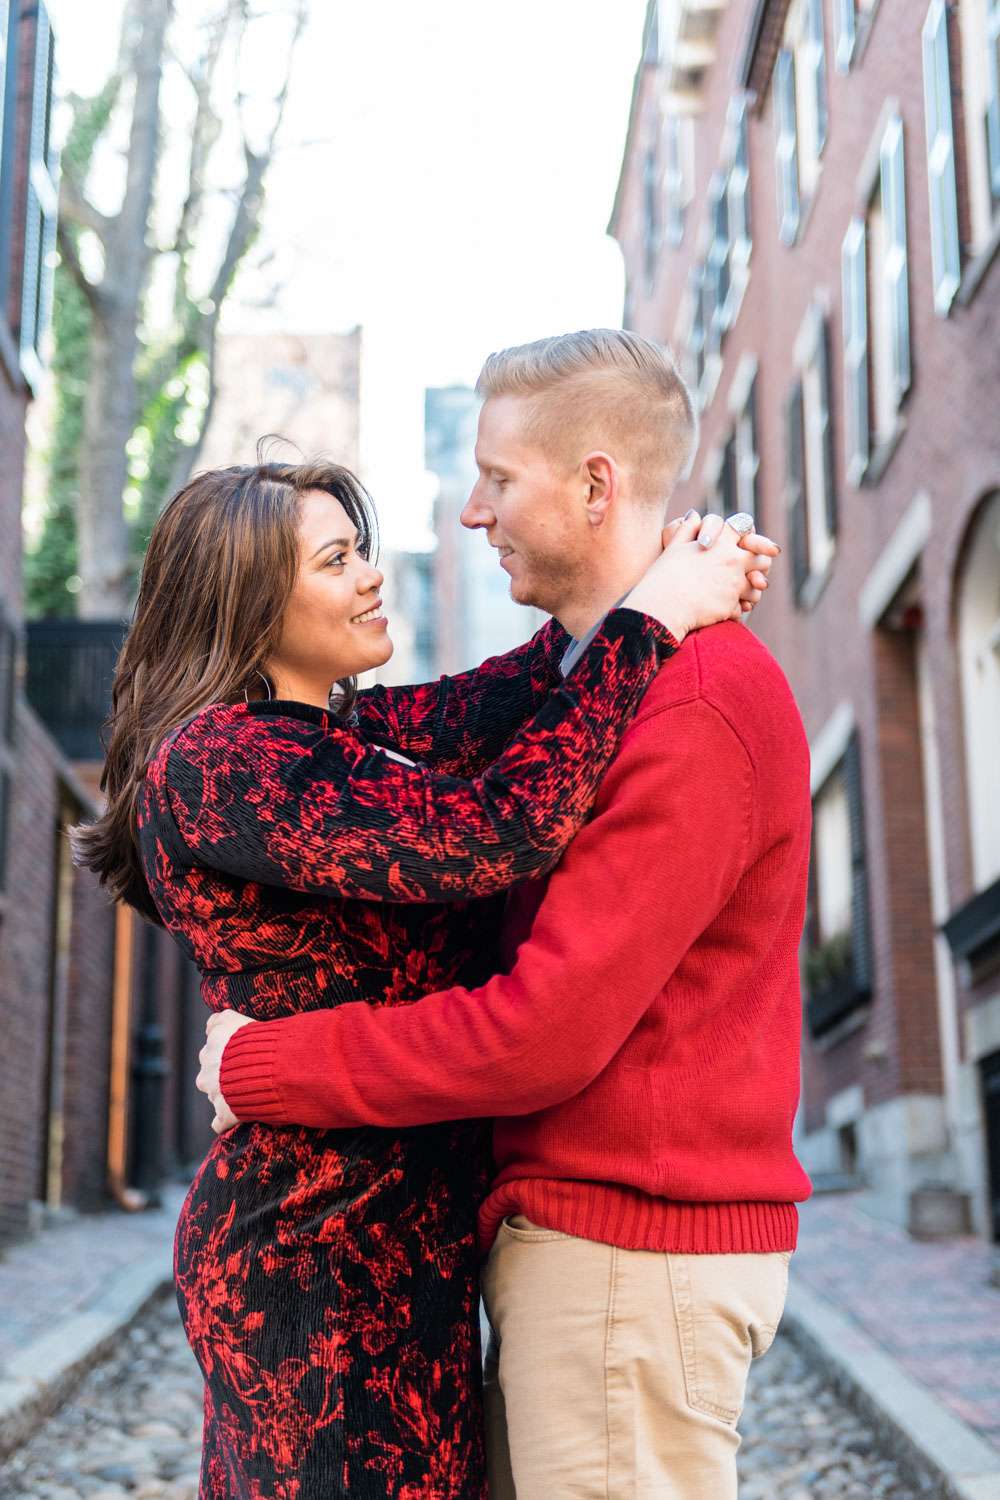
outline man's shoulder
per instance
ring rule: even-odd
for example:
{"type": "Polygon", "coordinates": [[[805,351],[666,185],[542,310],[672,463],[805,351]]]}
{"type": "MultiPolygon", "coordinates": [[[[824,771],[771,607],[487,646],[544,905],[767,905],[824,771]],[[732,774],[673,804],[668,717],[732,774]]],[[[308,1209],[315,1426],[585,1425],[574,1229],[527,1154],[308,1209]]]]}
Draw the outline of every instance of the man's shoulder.
{"type": "Polygon", "coordinates": [[[787,732],[802,733],[800,716],[785,674],[767,647],[746,627],[735,622],[728,622],[689,634],[676,654],[661,668],[646,694],[636,722],[664,715],[668,709],[697,702],[724,715],[739,735],[755,737],[755,727],[767,719],[772,730],[780,724],[787,732]]]}

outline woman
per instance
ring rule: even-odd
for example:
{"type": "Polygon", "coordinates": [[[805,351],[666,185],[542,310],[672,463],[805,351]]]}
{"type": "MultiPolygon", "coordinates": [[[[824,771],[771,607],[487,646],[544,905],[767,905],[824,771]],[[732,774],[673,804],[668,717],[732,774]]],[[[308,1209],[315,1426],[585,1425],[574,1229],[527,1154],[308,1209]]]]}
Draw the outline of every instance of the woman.
{"type": "MultiPolygon", "coordinates": [[[[116,676],[105,817],[79,837],[84,858],[119,897],[168,927],[201,971],[207,1004],[265,1018],[354,999],[393,1005],[454,983],[478,984],[491,972],[496,892],[551,867],[588,814],[600,776],[656,668],[687,630],[737,613],[753,556],[720,548],[668,548],[640,585],[644,609],[615,608],[563,684],[558,669],[568,638],[552,623],[520,650],[456,681],[356,696],[354,676],[391,655],[372,552],[374,524],[367,497],[353,476],[335,465],[262,465],[199,475],[164,510],[151,537],[134,621],[116,676]]],[[[320,1500],[333,1495],[468,1500],[483,1495],[474,1217],[487,1157],[481,1126],[455,1122],[402,1132],[240,1128],[216,1142],[192,1186],[177,1227],[176,1281],[184,1325],[207,1381],[202,1493],[206,1500],[320,1500]]]]}

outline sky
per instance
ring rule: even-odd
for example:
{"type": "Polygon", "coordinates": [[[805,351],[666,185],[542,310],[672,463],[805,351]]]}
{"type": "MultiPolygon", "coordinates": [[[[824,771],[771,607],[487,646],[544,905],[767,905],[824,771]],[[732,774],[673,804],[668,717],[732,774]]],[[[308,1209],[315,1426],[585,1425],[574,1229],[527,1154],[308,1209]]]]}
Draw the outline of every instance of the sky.
{"type": "MultiPolygon", "coordinates": [[[[430,492],[423,474],[423,391],[426,386],[473,382],[487,353],[498,347],[584,326],[620,325],[623,293],[622,255],[606,234],[621,159],[632,84],[641,46],[645,0],[313,0],[311,18],[298,49],[281,141],[267,181],[263,242],[271,255],[266,276],[279,289],[274,306],[260,309],[260,278],[251,274],[238,281],[223,316],[223,327],[321,332],[363,327],[362,464],[390,541],[407,546],[425,537],[430,492]]],[[[69,92],[93,93],[114,60],[121,0],[49,0],[62,85],[69,92]]],[[[266,46],[257,65],[266,78],[266,46]]]]}

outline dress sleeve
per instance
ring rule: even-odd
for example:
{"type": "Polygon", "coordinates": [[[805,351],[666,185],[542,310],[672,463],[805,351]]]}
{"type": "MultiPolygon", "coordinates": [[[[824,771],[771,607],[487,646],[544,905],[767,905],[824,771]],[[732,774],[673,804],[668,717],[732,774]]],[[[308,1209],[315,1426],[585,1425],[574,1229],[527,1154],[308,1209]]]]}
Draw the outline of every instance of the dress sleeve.
{"type": "Polygon", "coordinates": [[[366,738],[380,740],[422,761],[435,770],[462,777],[475,776],[499,756],[520,728],[537,712],[561,678],[560,663],[571,641],[567,631],[551,620],[531,640],[508,653],[489,659],[475,670],[417,686],[389,687],[379,685],[358,695],[357,710],[360,733],[366,738]]]}
{"type": "Polygon", "coordinates": [[[404,764],[317,713],[318,722],[281,713],[281,704],[240,705],[200,715],[176,738],[166,762],[166,797],[179,834],[193,860],[245,880],[352,899],[407,901],[456,901],[490,894],[551,868],[583,823],[593,803],[598,783],[660,662],[677,648],[672,636],[650,617],[625,609],[613,611],[578,664],[506,750],[481,776],[468,780],[404,764]]]}

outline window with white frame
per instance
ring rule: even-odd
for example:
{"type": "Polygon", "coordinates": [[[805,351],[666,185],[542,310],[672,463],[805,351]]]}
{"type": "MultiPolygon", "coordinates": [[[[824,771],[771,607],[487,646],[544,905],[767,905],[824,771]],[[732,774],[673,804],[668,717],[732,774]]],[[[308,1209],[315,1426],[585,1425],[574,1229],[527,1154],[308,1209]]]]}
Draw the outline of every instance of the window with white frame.
{"type": "Polygon", "coordinates": [[[858,49],[866,34],[879,0],[834,0],[834,58],[837,71],[845,74],[849,71],[858,49]]]}
{"type": "Polygon", "coordinates": [[[834,555],[837,524],[837,512],[831,414],[830,342],[827,322],[820,307],[811,306],[796,341],[795,355],[799,378],[787,401],[787,488],[788,524],[792,555],[792,579],[797,603],[804,606],[814,602],[814,591],[825,576],[834,555]]]}
{"type": "Polygon", "coordinates": [[[960,0],[959,13],[963,107],[972,255],[977,255],[990,245],[1000,209],[1000,0],[960,0]]]}
{"type": "Polygon", "coordinates": [[[665,242],[675,246],[680,245],[684,235],[686,211],[691,199],[693,175],[693,122],[690,117],[668,114],[663,117],[660,148],[662,163],[662,237],[665,242]]]}
{"type": "Polygon", "coordinates": [[[807,1015],[814,1035],[828,1031],[868,996],[871,987],[870,924],[868,907],[860,765],[857,738],[852,734],[845,755],[814,795],[808,909],[805,930],[805,975],[808,994],[807,1015]]]}
{"type": "Polygon", "coordinates": [[[728,111],[723,150],[723,165],[714,175],[709,186],[701,241],[702,257],[692,268],[689,280],[690,317],[687,341],[690,381],[702,410],[711,399],[719,375],[722,337],[736,320],[748,281],[751,246],[749,187],[749,163],[745,95],[735,96],[728,111]]]}
{"type": "Polygon", "coordinates": [[[866,219],[852,218],[842,248],[843,331],[845,358],[845,399],[847,478],[857,485],[869,467],[871,450],[892,442],[899,429],[899,409],[911,382],[908,268],[905,200],[905,174],[902,119],[893,113],[886,123],[879,147],[879,168],[866,219]]]}
{"type": "Polygon", "coordinates": [[[984,889],[1000,877],[1000,779],[997,775],[997,747],[1000,742],[1000,492],[985,502],[975,522],[960,583],[958,602],[958,634],[965,731],[973,873],[976,891],[984,889]]]}
{"type": "Polygon", "coordinates": [[[54,142],[52,123],[54,68],[53,40],[46,6],[38,0],[37,8],[30,131],[30,154],[24,248],[24,280],[21,313],[20,344],[20,361],[23,374],[33,390],[37,391],[42,373],[45,339],[51,315],[52,284],[55,260],[59,162],[59,154],[54,142]]]}
{"type": "Polygon", "coordinates": [[[939,315],[946,316],[959,285],[961,273],[958,210],[948,34],[948,16],[944,0],[931,0],[922,31],[925,113],[934,305],[939,315]]]}
{"type": "Polygon", "coordinates": [[[776,162],[779,238],[786,244],[794,243],[800,224],[802,203],[811,199],[818,185],[820,161],[828,126],[824,29],[822,0],[792,0],[775,66],[772,85],[776,162]]]}

